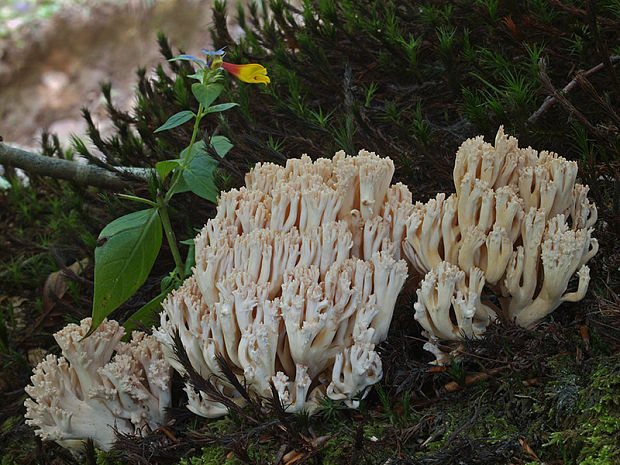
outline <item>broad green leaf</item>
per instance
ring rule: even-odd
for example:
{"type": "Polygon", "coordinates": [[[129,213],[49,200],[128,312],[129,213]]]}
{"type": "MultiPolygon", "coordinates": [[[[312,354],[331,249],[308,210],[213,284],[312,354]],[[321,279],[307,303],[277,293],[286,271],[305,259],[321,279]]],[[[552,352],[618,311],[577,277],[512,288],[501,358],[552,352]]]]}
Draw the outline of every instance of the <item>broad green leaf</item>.
{"type": "Polygon", "coordinates": [[[188,157],[189,146],[182,150],[180,154],[180,158],[178,160],[181,165],[187,158],[191,159],[197,155],[198,153],[206,151],[205,144],[204,140],[200,140],[195,142],[192,148],[191,155],[188,157]]]}
{"type": "Polygon", "coordinates": [[[105,243],[95,249],[95,273],[94,278],[95,286],[93,304],[91,333],[114,310],[134,294],[147,278],[161,247],[162,237],[162,229],[161,222],[157,209],[151,208],[126,215],[115,220],[106,226],[99,235],[99,240],[105,239],[105,243]]]}
{"type": "Polygon", "coordinates": [[[187,111],[182,111],[170,117],[164,124],[154,131],[155,133],[174,128],[181,125],[190,120],[195,116],[193,112],[186,110],[187,111]]]}
{"type": "Polygon", "coordinates": [[[204,80],[205,70],[201,68],[196,71],[196,73],[189,75],[186,77],[192,78],[200,82],[203,82],[204,80]]]}
{"type": "Polygon", "coordinates": [[[225,111],[235,106],[238,106],[238,104],[233,102],[229,102],[231,103],[226,103],[215,105],[210,107],[206,110],[205,114],[225,111]]]}
{"type": "Polygon", "coordinates": [[[174,169],[180,164],[180,160],[164,160],[159,162],[155,166],[157,171],[162,180],[165,180],[169,173],[174,169]]]}
{"type": "Polygon", "coordinates": [[[169,285],[159,294],[143,306],[130,316],[123,326],[126,331],[128,337],[133,330],[138,328],[139,324],[149,327],[155,325],[159,322],[158,316],[161,310],[161,303],[174,287],[173,285],[169,285]]]}
{"type": "Polygon", "coordinates": [[[214,136],[210,138],[210,143],[222,159],[225,156],[233,146],[231,142],[227,137],[223,136],[214,136]]]}
{"type": "Polygon", "coordinates": [[[174,186],[173,194],[177,194],[186,192],[190,190],[190,189],[185,180],[183,177],[180,177],[175,187],[174,186]]]}
{"type": "Polygon", "coordinates": [[[209,157],[205,150],[204,142],[200,141],[200,143],[195,144],[194,148],[198,148],[197,152],[193,154],[190,162],[185,168],[183,172],[183,178],[191,191],[201,197],[216,203],[219,192],[216,187],[213,180],[213,170],[217,167],[217,163],[213,158],[209,157]]]}
{"type": "MultiPolygon", "coordinates": [[[[184,177],[181,177],[174,188],[173,194],[176,194],[186,192],[190,190],[190,188],[185,181],[184,177]]],[[[201,151],[205,151],[205,146],[203,141],[197,141],[192,148],[192,156],[194,156],[201,151]]],[[[176,160],[179,164],[179,166],[182,164],[187,156],[189,147],[187,147],[180,153],[180,158],[176,160]]]]}
{"type": "Polygon", "coordinates": [[[213,84],[193,83],[192,86],[192,92],[198,101],[206,109],[210,106],[212,102],[216,100],[223,90],[223,86],[219,84],[213,84]]]}

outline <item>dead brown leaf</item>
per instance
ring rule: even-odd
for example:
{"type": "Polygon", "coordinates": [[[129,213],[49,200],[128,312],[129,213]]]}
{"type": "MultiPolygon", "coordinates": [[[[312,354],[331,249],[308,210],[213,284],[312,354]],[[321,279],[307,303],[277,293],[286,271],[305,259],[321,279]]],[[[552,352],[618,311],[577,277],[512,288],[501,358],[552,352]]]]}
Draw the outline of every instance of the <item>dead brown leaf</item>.
{"type": "MultiPolygon", "coordinates": [[[[480,372],[470,375],[465,378],[465,386],[473,385],[488,379],[497,374],[508,367],[499,367],[493,369],[486,372],[480,372]]],[[[464,387],[453,381],[444,385],[444,388],[449,392],[454,392],[459,390],[464,387]]]]}
{"type": "Polygon", "coordinates": [[[533,450],[527,443],[524,438],[519,438],[519,441],[526,453],[537,461],[541,463],[541,460],[533,450]]]}
{"type": "Polygon", "coordinates": [[[67,267],[52,273],[48,276],[43,287],[42,300],[43,314],[48,313],[54,306],[57,300],[62,299],[68,288],[66,280],[67,273],[72,273],[78,275],[88,266],[89,261],[88,257],[76,262],[67,267]]]}
{"type": "Polygon", "coordinates": [[[304,458],[305,454],[304,452],[301,452],[293,450],[284,455],[282,459],[282,463],[286,465],[292,465],[297,462],[304,458]]]}
{"type": "Polygon", "coordinates": [[[584,343],[586,348],[589,349],[590,347],[590,339],[589,330],[587,326],[585,325],[580,325],[579,330],[580,328],[580,333],[582,340],[584,343]]]}

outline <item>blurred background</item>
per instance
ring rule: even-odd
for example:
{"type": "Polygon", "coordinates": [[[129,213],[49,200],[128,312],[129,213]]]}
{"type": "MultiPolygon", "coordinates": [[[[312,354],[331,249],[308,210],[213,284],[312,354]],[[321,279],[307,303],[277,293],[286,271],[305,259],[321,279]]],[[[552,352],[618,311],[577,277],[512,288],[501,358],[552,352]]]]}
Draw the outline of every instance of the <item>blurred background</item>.
{"type": "MultiPolygon", "coordinates": [[[[149,73],[161,59],[155,33],[161,29],[175,45],[188,53],[197,54],[202,47],[208,47],[211,40],[208,30],[212,23],[212,0],[109,0],[97,1],[75,0],[0,0],[0,132],[5,142],[29,148],[39,148],[41,131],[45,130],[57,134],[63,146],[67,148],[71,134],[82,135],[86,129],[86,124],[79,111],[85,105],[91,112],[94,121],[104,136],[110,133],[112,122],[105,118],[105,101],[100,90],[100,82],[112,82],[112,98],[119,109],[127,110],[132,106],[133,93],[137,80],[136,69],[143,66],[149,73]]],[[[233,37],[243,32],[234,24],[228,24],[233,37]]]]}

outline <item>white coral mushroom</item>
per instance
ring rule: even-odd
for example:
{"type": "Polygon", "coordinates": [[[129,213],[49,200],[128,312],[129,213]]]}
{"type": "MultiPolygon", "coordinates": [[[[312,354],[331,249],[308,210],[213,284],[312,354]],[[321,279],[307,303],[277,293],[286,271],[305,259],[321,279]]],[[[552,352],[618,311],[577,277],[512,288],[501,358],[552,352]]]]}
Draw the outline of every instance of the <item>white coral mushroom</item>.
{"type": "Polygon", "coordinates": [[[125,331],[114,321],[104,321],[89,337],[85,338],[92,321],[88,318],[81,321],[80,325],[70,324],[54,335],[61,348],[63,356],[48,355],[35,369],[31,378],[32,384],[25,388],[30,397],[25,402],[27,423],[35,428],[35,433],[46,440],[52,440],[69,449],[78,450],[82,448],[82,441],[92,438],[96,447],[106,450],[111,448],[116,438],[114,430],[126,434],[139,434],[146,428],[154,429],[165,420],[165,411],[170,405],[170,390],[171,368],[164,359],[160,345],[153,337],[134,331],[132,341],[128,343],[119,342],[125,331]]]}
{"type": "MultiPolygon", "coordinates": [[[[407,275],[406,261],[399,259],[408,216],[411,210],[411,195],[404,185],[389,186],[394,169],[392,161],[362,150],[356,158],[340,152],[331,160],[289,159],[284,167],[260,163],[246,177],[246,187],[222,194],[216,218],[210,220],[196,240],[196,267],[192,276],[164,302],[160,328],[153,332],[166,347],[166,355],[177,370],[184,374],[184,369],[172,356],[172,335],[177,331],[193,368],[201,375],[211,380],[222,394],[242,406],[244,399],[231,383],[223,377],[215,357],[220,354],[250,391],[262,397],[271,396],[271,383],[287,411],[314,410],[324,395],[356,405],[353,398],[381,379],[381,362],[373,347],[386,338],[397,297],[407,275]]],[[[187,384],[190,411],[210,417],[226,414],[225,407],[187,384]]]]}
{"type": "Polygon", "coordinates": [[[588,187],[576,184],[577,164],[553,153],[519,148],[517,139],[505,135],[501,126],[493,145],[486,143],[481,137],[465,140],[457,152],[453,174],[456,194],[447,198],[441,193],[426,203],[414,205],[406,224],[406,236],[402,249],[413,267],[425,277],[418,292],[415,317],[423,326],[432,342],[428,346],[436,356],[439,352],[437,340],[453,340],[483,334],[486,325],[497,313],[526,327],[534,325],[565,301],[576,301],[584,297],[589,281],[589,272],[585,264],[596,252],[599,244],[590,236],[597,217],[596,206],[587,199],[588,187]],[[483,287],[472,293],[471,283],[466,286],[470,296],[476,296],[474,303],[461,288],[466,279],[476,284],[481,274],[483,287]],[[479,301],[483,292],[500,303],[500,308],[490,304],[481,307],[479,301]],[[476,307],[476,324],[461,321],[460,316],[470,313],[476,307]],[[578,290],[566,293],[570,280],[576,273],[579,278],[578,290]]]}

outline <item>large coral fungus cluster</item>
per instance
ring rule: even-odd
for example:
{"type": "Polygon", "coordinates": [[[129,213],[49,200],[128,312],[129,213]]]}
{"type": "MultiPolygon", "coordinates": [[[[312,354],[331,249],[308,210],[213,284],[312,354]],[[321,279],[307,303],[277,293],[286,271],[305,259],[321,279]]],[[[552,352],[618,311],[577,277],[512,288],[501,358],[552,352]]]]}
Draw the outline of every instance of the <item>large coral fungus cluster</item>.
{"type": "Polygon", "coordinates": [[[500,127],[494,145],[485,142],[481,136],[465,141],[458,150],[453,175],[456,193],[446,198],[445,194],[439,194],[425,204],[417,203],[407,223],[404,252],[418,272],[425,276],[417,292],[418,300],[415,306],[415,318],[423,326],[432,342],[426,348],[442,356],[435,343],[439,340],[453,340],[481,336],[491,318],[501,317],[511,320],[524,327],[531,327],[566,301],[574,302],[584,297],[589,281],[589,268],[585,264],[598,250],[597,240],[591,237],[597,216],[596,207],[587,200],[588,187],[576,183],[577,164],[547,151],[538,152],[530,148],[519,148],[515,138],[506,136],[500,127]],[[578,280],[577,291],[567,292],[569,282],[576,273],[578,280]]]}
{"type": "MultiPolygon", "coordinates": [[[[285,166],[259,164],[247,174],[245,187],[222,193],[215,218],[209,220],[195,240],[195,273],[164,301],[159,325],[150,336],[135,331],[131,343],[120,342],[125,332],[115,321],[105,321],[89,338],[90,319],[70,325],[55,335],[64,356],[49,355],[35,370],[26,392],[33,398],[26,401],[28,423],[42,437],[76,450],[83,439],[92,438],[98,447],[109,450],[115,439],[115,431],[134,435],[161,423],[170,401],[171,365],[184,376],[190,369],[211,382],[221,395],[241,406],[247,401],[246,389],[256,398],[266,399],[276,394],[288,412],[313,411],[324,396],[354,406],[382,376],[382,365],[375,346],[386,338],[397,298],[408,273],[403,254],[422,277],[414,314],[431,341],[425,345],[442,362],[446,357],[437,342],[482,336],[492,318],[504,318],[530,328],[564,302],[583,299],[589,282],[588,260],[597,252],[597,241],[591,237],[597,209],[587,200],[588,187],[576,183],[577,165],[553,153],[518,148],[516,139],[504,135],[501,127],[493,146],[479,137],[465,141],[457,153],[454,171],[455,195],[440,194],[426,203],[413,204],[410,192],[403,184],[390,185],[394,169],[392,160],[364,151],[353,157],[338,152],[331,160],[290,159],[285,166]],[[568,292],[569,282],[574,275],[578,278],[575,291],[568,292]],[[178,359],[175,344],[183,345],[183,364],[178,359]]],[[[193,388],[194,372],[186,382],[189,410],[208,418],[227,414],[222,398],[193,388]]]]}
{"type": "MultiPolygon", "coordinates": [[[[322,396],[344,401],[352,407],[382,375],[382,364],[374,346],[386,338],[396,300],[407,274],[406,263],[400,257],[406,221],[412,210],[411,195],[403,184],[389,185],[395,168],[390,160],[362,150],[355,158],[340,152],[331,160],[289,159],[285,167],[259,163],[246,177],[245,187],[222,193],[215,218],[209,220],[195,241],[196,264],[193,275],[164,302],[160,328],[154,334],[166,347],[167,360],[181,373],[186,372],[172,352],[174,334],[178,333],[192,367],[203,377],[210,380],[221,393],[241,405],[245,399],[222,374],[215,355],[221,355],[237,376],[254,394],[264,398],[271,397],[273,385],[287,411],[314,410],[322,396]]],[[[228,412],[224,406],[188,385],[189,409],[202,416],[215,417],[228,412]]]]}
{"type": "Polygon", "coordinates": [[[48,355],[35,369],[31,379],[32,385],[26,387],[26,391],[32,398],[25,401],[27,423],[35,428],[35,433],[45,439],[55,441],[65,447],[77,451],[83,448],[83,441],[91,437],[95,445],[104,450],[110,449],[115,441],[115,431],[126,434],[139,434],[164,422],[166,409],[170,406],[171,395],[170,384],[172,369],[165,360],[159,342],[153,337],[140,332],[134,332],[130,343],[120,342],[126,332],[117,322],[105,320],[90,336],[84,338],[91,326],[91,319],[81,320],[81,325],[70,324],[53,336],[62,350],[62,356],[48,355]]]}

